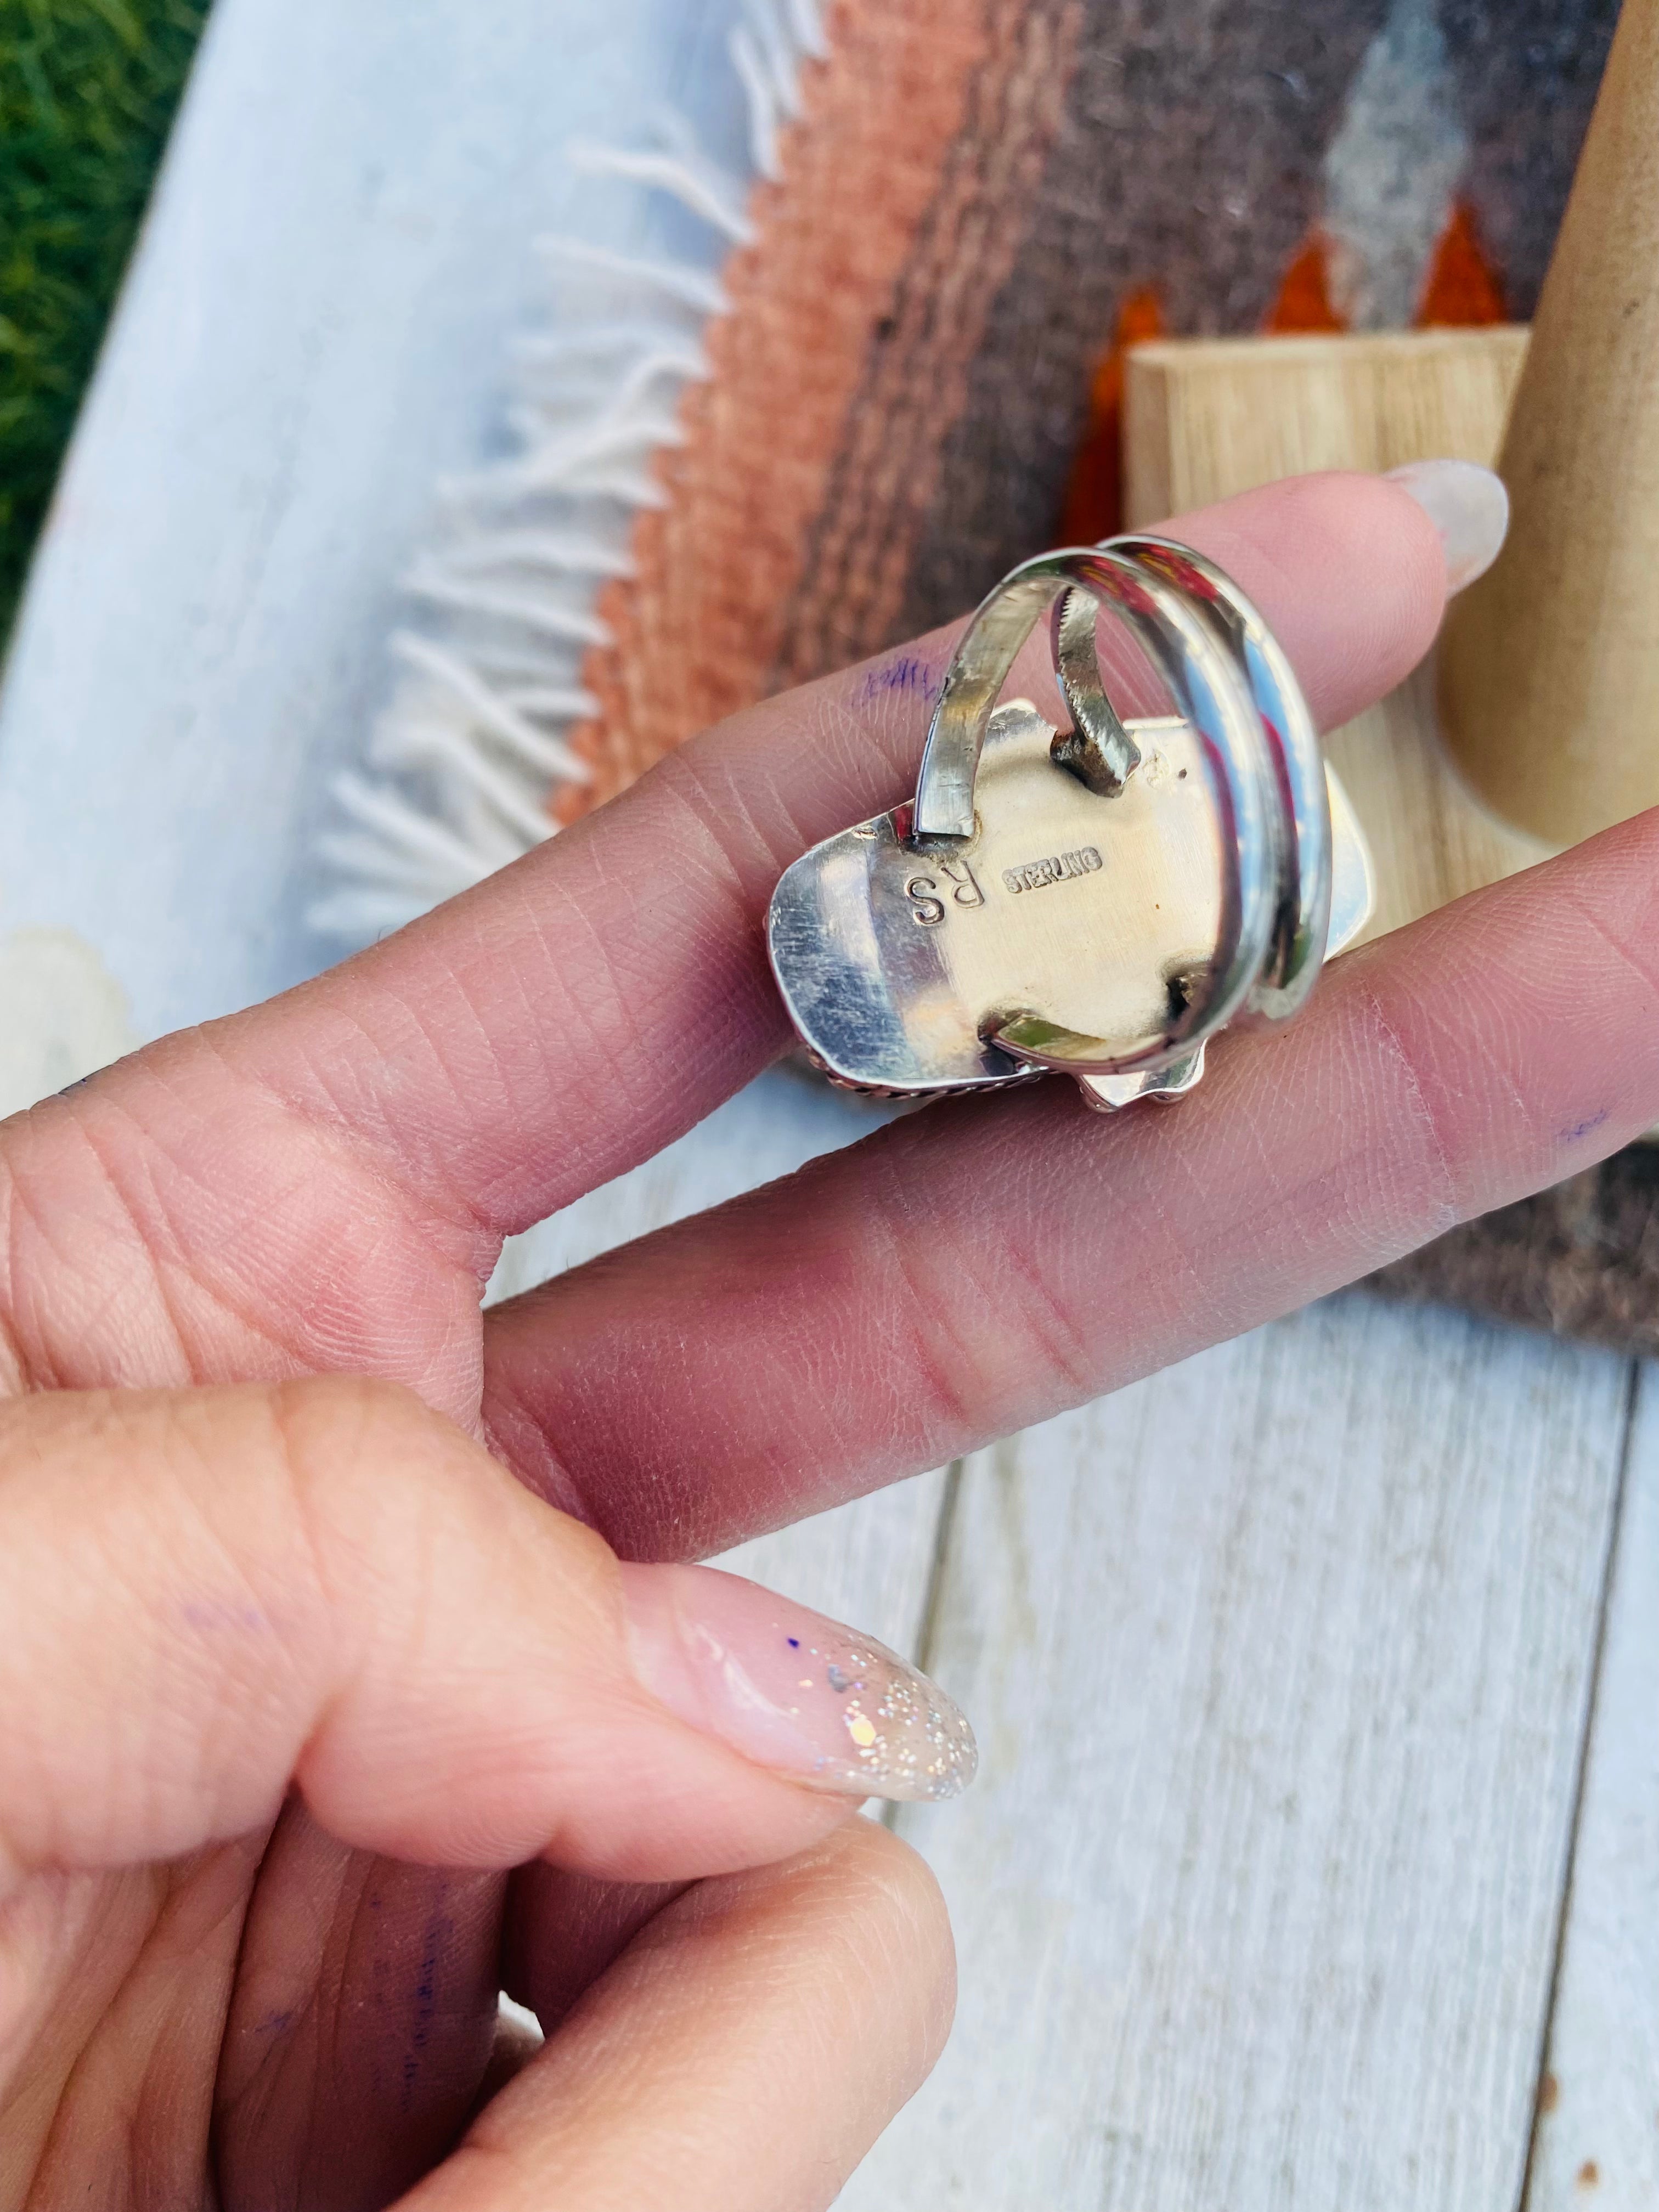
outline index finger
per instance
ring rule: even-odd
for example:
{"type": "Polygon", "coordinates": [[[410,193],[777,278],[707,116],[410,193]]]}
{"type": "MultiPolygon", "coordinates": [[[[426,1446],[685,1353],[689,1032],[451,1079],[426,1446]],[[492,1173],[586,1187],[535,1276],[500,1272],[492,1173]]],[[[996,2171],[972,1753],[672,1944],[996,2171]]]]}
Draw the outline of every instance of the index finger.
{"type": "MultiPolygon", "coordinates": [[[[398,1176],[447,1213],[502,1236],[522,1229],[650,1155],[692,1126],[779,1054],[788,1033],[764,958],[761,921],[779,873],[802,849],[907,796],[954,634],[943,631],[865,665],[744,711],[670,757],[628,793],[495,877],[319,981],[219,1030],[220,1057],[307,1114],[347,1123],[393,1155],[398,1176]]],[[[1168,527],[1228,568],[1276,628],[1323,726],[1343,721],[1401,680],[1431,643],[1444,604],[1447,571],[1437,532],[1420,506],[1395,483],[1334,472],[1284,481],[1184,518],[1168,527]]]]}

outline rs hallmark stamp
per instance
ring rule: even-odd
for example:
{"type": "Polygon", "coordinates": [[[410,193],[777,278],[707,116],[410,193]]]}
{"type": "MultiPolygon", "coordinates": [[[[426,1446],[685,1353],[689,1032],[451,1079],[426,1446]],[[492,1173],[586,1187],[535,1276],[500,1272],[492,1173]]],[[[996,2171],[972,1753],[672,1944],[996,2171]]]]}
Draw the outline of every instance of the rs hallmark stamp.
{"type": "Polygon", "coordinates": [[[972,908],[984,906],[984,894],[969,865],[964,861],[939,861],[933,874],[915,874],[905,883],[905,895],[911,903],[912,919],[921,927],[937,927],[946,917],[945,896],[959,907],[972,908]]]}
{"type": "Polygon", "coordinates": [[[1045,858],[1001,872],[1004,884],[1010,893],[1022,893],[1097,872],[1103,865],[1098,848],[1090,846],[1045,858]]]}

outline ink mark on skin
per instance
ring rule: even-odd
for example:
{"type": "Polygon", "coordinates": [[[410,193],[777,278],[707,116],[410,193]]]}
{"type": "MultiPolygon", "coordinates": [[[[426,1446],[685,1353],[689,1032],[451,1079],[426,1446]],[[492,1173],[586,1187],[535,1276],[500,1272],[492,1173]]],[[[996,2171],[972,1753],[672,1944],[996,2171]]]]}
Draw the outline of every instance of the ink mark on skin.
{"type": "Polygon", "coordinates": [[[1603,1108],[1586,1119],[1560,1131],[1559,1141],[1571,1143],[1579,1139],[1602,1126],[1609,1119],[1609,1109],[1603,1108]]]}
{"type": "Polygon", "coordinates": [[[884,696],[896,693],[917,695],[931,700],[935,690],[935,677],[927,664],[912,653],[902,653],[879,663],[866,673],[856,695],[857,704],[868,704],[884,696]]]}
{"type": "Polygon", "coordinates": [[[409,2047],[404,2054],[401,2070],[404,2111],[410,2109],[414,2087],[421,2069],[421,2056],[428,2043],[432,2024],[438,2009],[438,1984],[442,1958],[454,1935],[454,1923],[441,1909],[428,1923],[415,1992],[415,2014],[409,2047]]]}

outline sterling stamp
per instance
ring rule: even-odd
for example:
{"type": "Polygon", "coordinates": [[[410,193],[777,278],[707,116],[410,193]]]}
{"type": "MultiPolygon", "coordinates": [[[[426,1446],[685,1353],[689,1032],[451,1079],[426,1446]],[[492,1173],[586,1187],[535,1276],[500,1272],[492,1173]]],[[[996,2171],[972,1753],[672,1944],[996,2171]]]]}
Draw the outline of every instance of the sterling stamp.
{"type": "Polygon", "coordinates": [[[1099,871],[1103,864],[1099,850],[1092,845],[1002,871],[1002,879],[1009,891],[1018,894],[1099,871]]]}

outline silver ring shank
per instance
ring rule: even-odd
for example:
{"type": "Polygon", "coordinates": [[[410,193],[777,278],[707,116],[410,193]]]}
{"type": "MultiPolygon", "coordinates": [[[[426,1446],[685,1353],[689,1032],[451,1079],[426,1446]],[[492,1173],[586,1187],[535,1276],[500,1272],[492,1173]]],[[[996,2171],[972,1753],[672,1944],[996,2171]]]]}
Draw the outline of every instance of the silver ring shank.
{"type": "MultiPolygon", "coordinates": [[[[1181,714],[1197,734],[1219,819],[1224,866],[1220,919],[1207,988],[1173,1018],[1158,1045],[1123,1058],[1103,1041],[1059,1031],[1020,1054],[1040,1065],[1129,1072],[1166,1066],[1191,1055],[1260,992],[1306,994],[1323,952],[1322,930],[1314,943],[1297,874],[1305,850],[1288,758],[1302,738],[1292,708],[1307,717],[1286,663],[1247,600],[1186,549],[1145,539],[1048,553],[1020,566],[981,604],[959,647],[932,720],[918,782],[912,823],[917,838],[965,839],[975,833],[974,789],[986,727],[1018,652],[1044,612],[1074,590],[1123,620],[1167,684],[1181,714]],[[1273,736],[1265,726],[1263,699],[1276,720],[1273,736]]],[[[1328,815],[1314,817],[1325,824],[1322,900],[1329,914],[1328,815]]],[[[1085,733],[1110,739],[1109,726],[1085,733]]]]}
{"type": "Polygon", "coordinates": [[[1279,913],[1270,957],[1249,998],[1252,1008],[1277,1021],[1287,1018],[1304,1005],[1320,974],[1329,934],[1334,878],[1333,835],[1325,763],[1316,725],[1286,654],[1253,604],[1227,574],[1189,547],[1152,535],[1128,535],[1110,541],[1112,549],[1169,577],[1208,610],[1244,667],[1287,798],[1279,913]]]}

